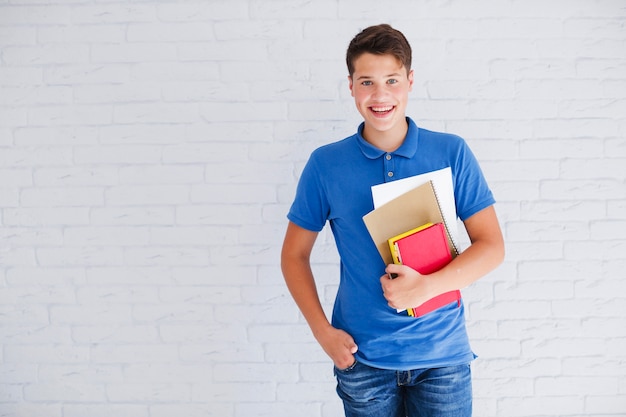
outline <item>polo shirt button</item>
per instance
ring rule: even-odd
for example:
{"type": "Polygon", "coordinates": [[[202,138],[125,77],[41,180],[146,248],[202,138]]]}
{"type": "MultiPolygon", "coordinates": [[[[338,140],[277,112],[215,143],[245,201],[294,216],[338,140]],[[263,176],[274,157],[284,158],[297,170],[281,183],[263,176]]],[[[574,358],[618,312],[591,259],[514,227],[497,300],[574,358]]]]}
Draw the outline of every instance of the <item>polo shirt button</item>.
{"type": "Polygon", "coordinates": [[[388,177],[393,177],[394,173],[393,175],[393,172],[389,171],[391,172],[388,172],[388,177]]]}
{"type": "Polygon", "coordinates": [[[387,160],[391,160],[392,158],[393,157],[389,154],[386,154],[386,158],[387,160]]]}

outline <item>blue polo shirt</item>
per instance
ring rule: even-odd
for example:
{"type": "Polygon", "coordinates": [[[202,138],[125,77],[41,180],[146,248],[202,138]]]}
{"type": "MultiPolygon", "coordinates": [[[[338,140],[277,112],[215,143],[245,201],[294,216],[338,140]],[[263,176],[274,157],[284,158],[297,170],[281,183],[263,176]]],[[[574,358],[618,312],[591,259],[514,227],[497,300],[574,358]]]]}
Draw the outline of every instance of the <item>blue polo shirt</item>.
{"type": "Polygon", "coordinates": [[[450,366],[471,362],[474,357],[470,347],[465,327],[463,304],[452,303],[420,318],[411,317],[388,306],[383,294],[379,279],[384,273],[385,266],[361,218],[373,209],[371,186],[449,167],[452,172],[457,213],[459,219],[464,220],[495,202],[478,164],[464,140],[458,136],[419,129],[411,119],[407,118],[409,126],[405,141],[396,151],[388,153],[369,144],[362,136],[363,123],[357,133],[340,141],[320,147],[313,152],[301,175],[293,204],[287,216],[290,221],[308,230],[320,232],[328,221],[333,233],[340,257],[340,281],[332,315],[332,325],[349,333],[358,345],[357,360],[371,366],[386,369],[404,370],[450,366]]]}

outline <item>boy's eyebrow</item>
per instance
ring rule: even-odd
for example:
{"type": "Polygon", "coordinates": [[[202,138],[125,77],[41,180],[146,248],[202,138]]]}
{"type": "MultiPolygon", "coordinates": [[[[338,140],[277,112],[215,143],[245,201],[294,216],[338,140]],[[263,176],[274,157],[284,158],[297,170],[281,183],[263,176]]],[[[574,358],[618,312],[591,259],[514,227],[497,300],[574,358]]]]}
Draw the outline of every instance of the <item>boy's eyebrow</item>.
{"type": "MultiPolygon", "coordinates": [[[[372,76],[366,75],[362,75],[357,78],[357,80],[375,78],[372,76]]],[[[384,77],[383,78],[393,77],[397,77],[402,75],[402,74],[395,72],[397,73],[394,73],[387,75],[384,77]]]]}

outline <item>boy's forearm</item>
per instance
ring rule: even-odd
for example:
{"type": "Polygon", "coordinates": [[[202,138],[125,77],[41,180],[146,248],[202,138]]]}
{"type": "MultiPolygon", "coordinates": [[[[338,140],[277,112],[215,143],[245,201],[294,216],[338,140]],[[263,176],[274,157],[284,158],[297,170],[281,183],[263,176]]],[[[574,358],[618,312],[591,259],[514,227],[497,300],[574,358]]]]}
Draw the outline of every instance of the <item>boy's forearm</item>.
{"type": "Polygon", "coordinates": [[[307,256],[301,257],[296,256],[295,258],[283,257],[283,274],[288,287],[296,303],[302,312],[316,340],[338,368],[343,369],[354,363],[354,355],[358,349],[352,337],[344,331],[334,328],[328,320],[321,304],[313,276],[307,256]]]}
{"type": "Polygon", "coordinates": [[[283,275],[288,288],[293,298],[303,315],[314,335],[316,335],[330,325],[322,306],[319,297],[312,272],[308,263],[301,260],[283,260],[283,275]]]}
{"type": "Polygon", "coordinates": [[[289,221],[281,254],[281,268],[287,287],[314,334],[330,325],[321,305],[310,263],[311,252],[317,236],[316,232],[310,231],[298,226],[289,221]]]}
{"type": "Polygon", "coordinates": [[[465,221],[465,225],[471,240],[472,244],[449,264],[441,270],[431,275],[431,285],[438,294],[465,288],[497,267],[504,260],[504,243],[502,235],[494,208],[491,206],[479,212],[465,221]]]}
{"type": "Polygon", "coordinates": [[[497,267],[502,261],[504,254],[503,247],[496,242],[482,241],[475,242],[443,269],[431,275],[433,284],[437,286],[436,293],[442,293],[465,288],[484,276],[497,267]]]}

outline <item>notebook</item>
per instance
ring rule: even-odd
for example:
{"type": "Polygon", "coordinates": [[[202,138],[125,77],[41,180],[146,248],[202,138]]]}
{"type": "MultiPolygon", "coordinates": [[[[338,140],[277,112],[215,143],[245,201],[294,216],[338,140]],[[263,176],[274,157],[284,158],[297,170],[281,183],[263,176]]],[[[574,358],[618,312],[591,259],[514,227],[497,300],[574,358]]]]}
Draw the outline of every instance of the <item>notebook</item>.
{"type": "Polygon", "coordinates": [[[447,234],[443,223],[426,223],[426,224],[391,238],[388,241],[394,263],[408,266],[420,273],[420,274],[427,275],[436,271],[442,268],[452,260],[452,255],[449,248],[447,234]]]}

